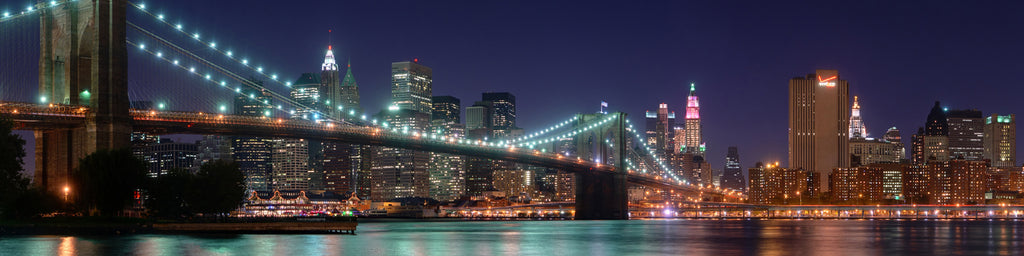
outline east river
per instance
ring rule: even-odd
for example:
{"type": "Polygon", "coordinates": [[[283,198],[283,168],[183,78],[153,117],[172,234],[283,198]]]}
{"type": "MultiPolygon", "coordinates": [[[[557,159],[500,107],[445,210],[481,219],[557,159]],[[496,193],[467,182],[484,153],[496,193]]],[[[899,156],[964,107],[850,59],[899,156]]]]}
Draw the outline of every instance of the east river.
{"type": "Polygon", "coordinates": [[[1024,221],[971,220],[719,220],[655,219],[651,220],[605,221],[460,221],[360,223],[356,235],[220,235],[216,236],[176,235],[71,236],[0,236],[0,255],[290,255],[531,255],[859,255],[1024,255],[1024,221]]]}

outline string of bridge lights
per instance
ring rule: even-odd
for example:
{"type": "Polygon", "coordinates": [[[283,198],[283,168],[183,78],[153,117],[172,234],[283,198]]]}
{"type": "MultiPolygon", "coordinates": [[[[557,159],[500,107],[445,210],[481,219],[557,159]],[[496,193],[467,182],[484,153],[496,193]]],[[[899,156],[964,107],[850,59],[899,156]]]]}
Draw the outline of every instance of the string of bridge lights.
{"type": "Polygon", "coordinates": [[[512,142],[517,142],[530,139],[535,137],[542,136],[550,131],[554,131],[569,124],[573,121],[578,120],[579,116],[574,116],[574,117],[542,130],[523,137],[521,138],[513,139],[512,142]]]}
{"type": "MultiPolygon", "coordinates": [[[[204,80],[221,87],[226,88],[235,93],[252,99],[256,99],[255,94],[246,95],[242,92],[240,86],[233,89],[228,88],[226,80],[220,79],[214,79],[210,73],[204,73],[199,71],[193,66],[186,66],[181,64],[179,60],[170,58],[165,56],[162,51],[153,50],[145,45],[145,43],[141,43],[130,40],[126,40],[127,44],[137,47],[141,51],[150,54],[165,62],[166,62],[191,74],[200,77],[204,80]]],[[[267,100],[263,100],[258,102],[273,109],[273,105],[267,100]]],[[[226,111],[226,106],[222,104],[218,108],[220,112],[226,111]]],[[[166,107],[166,103],[158,103],[162,111],[166,107]]],[[[264,111],[263,116],[270,116],[270,111],[264,111]]],[[[275,110],[284,111],[279,104],[275,110]]]]}
{"type": "MultiPolygon", "coordinates": [[[[552,136],[542,139],[531,141],[516,143],[515,145],[522,147],[527,147],[533,149],[535,145],[540,144],[547,143],[561,139],[571,137],[583,132],[585,132],[604,124],[617,118],[618,115],[610,115],[610,116],[600,121],[581,128],[573,129],[561,134],[556,136],[552,136]]],[[[575,116],[573,120],[576,120],[575,116]]]]}
{"type": "MultiPolygon", "coordinates": [[[[185,67],[179,60],[168,57],[161,51],[154,50],[148,47],[144,44],[128,40],[125,42],[133,46],[170,64],[197,76],[211,83],[230,90],[237,94],[247,97],[254,100],[257,98],[254,92],[247,95],[242,92],[241,87],[235,87],[234,89],[228,88],[227,81],[223,79],[215,79],[209,72],[202,72],[193,66],[185,67]]],[[[291,114],[295,114],[295,110],[285,111],[281,105],[274,106],[269,100],[263,100],[258,102],[273,109],[291,114]]],[[[373,125],[379,125],[388,126],[388,122],[379,122],[377,119],[367,120],[367,116],[364,114],[358,117],[361,121],[369,121],[373,125]]],[[[353,118],[357,118],[355,111],[351,110],[347,114],[353,118]]],[[[220,105],[218,108],[220,112],[226,111],[226,105],[220,105]]],[[[244,82],[238,78],[229,76],[229,79],[244,82]]],[[[161,111],[166,105],[164,102],[159,104],[161,111]]],[[[263,115],[270,117],[270,112],[265,110],[263,115]]]]}
{"type": "MultiPolygon", "coordinates": [[[[129,26],[166,45],[183,54],[187,55],[193,59],[218,70],[217,71],[230,77],[234,80],[238,81],[247,86],[252,87],[258,90],[264,90],[271,94],[271,96],[277,99],[296,106],[302,108],[314,110],[314,120],[319,120],[321,116],[328,120],[341,121],[343,120],[335,120],[334,117],[323,115],[322,112],[311,107],[306,106],[280,94],[272,90],[266,88],[226,69],[192,53],[187,50],[140,27],[131,23],[128,23],[129,26]]],[[[365,113],[357,117],[354,110],[349,110],[347,115],[351,118],[357,118],[364,121],[368,121],[365,113]]],[[[344,107],[340,105],[336,108],[343,113],[344,107]]],[[[373,125],[378,125],[378,123],[374,118],[373,125]]],[[[289,113],[294,114],[296,110],[292,109],[289,113]]],[[[277,107],[280,111],[283,107],[279,105],[277,107]]]]}
{"type": "MultiPolygon", "coordinates": [[[[647,153],[654,159],[658,166],[662,168],[663,172],[669,175],[673,179],[683,184],[690,185],[688,181],[681,179],[672,172],[660,157],[659,158],[650,147],[644,143],[638,143],[641,144],[647,153]]],[[[629,132],[633,134],[636,137],[637,141],[643,141],[640,135],[636,130],[630,121],[627,119],[626,121],[629,132]]]]}
{"type": "Polygon", "coordinates": [[[28,5],[24,10],[12,13],[10,10],[4,10],[0,16],[0,22],[16,19],[20,17],[34,14],[39,12],[37,11],[44,8],[50,8],[62,5],[70,2],[74,2],[78,0],[66,0],[62,1],[57,1],[41,2],[34,4],[28,5]]]}
{"type": "Polygon", "coordinates": [[[292,82],[279,80],[278,75],[272,72],[265,72],[265,71],[262,65],[250,65],[248,58],[236,58],[234,52],[225,47],[218,47],[218,46],[215,40],[203,41],[199,32],[194,32],[192,33],[186,32],[184,27],[181,23],[173,24],[167,21],[169,19],[163,14],[157,14],[149,11],[145,3],[135,3],[128,0],[128,4],[134,7],[143,13],[170,27],[188,37],[218,53],[250,70],[254,71],[264,77],[290,88],[292,86],[292,82]]]}
{"type": "MultiPolygon", "coordinates": [[[[217,72],[242,83],[242,84],[255,89],[265,91],[272,97],[294,105],[302,109],[313,110],[312,108],[296,101],[291,98],[274,91],[268,89],[241,76],[219,66],[214,63],[167,40],[153,33],[131,23],[127,23],[127,26],[155,40],[190,58],[200,62],[204,65],[213,69],[217,72]]],[[[318,111],[314,111],[314,120],[317,120],[322,113],[318,111]]],[[[328,117],[327,120],[338,121],[332,117],[328,117]]],[[[283,109],[279,103],[278,110],[283,109]]],[[[295,114],[294,109],[291,114],[295,114]]],[[[162,55],[163,53],[157,52],[162,55]]]]}

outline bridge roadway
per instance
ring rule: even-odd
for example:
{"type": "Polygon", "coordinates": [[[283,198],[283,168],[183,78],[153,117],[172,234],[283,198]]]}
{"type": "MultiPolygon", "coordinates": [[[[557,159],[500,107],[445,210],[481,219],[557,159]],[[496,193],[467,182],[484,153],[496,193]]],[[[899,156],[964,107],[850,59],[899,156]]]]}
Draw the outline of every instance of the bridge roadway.
{"type": "MultiPolygon", "coordinates": [[[[291,138],[313,138],[351,144],[383,146],[478,157],[522,163],[577,173],[617,173],[617,169],[613,166],[530,149],[488,145],[483,141],[468,141],[447,137],[410,132],[393,131],[382,127],[368,126],[341,125],[331,122],[313,122],[306,120],[230,115],[198,112],[185,112],[130,109],[133,120],[133,130],[155,134],[205,134],[291,138]]],[[[83,125],[90,109],[80,106],[51,104],[45,105],[15,102],[0,102],[0,114],[11,116],[19,130],[39,130],[69,128],[83,125]]],[[[684,184],[660,176],[629,170],[626,182],[683,193],[703,194],[712,197],[717,201],[738,201],[744,198],[742,194],[715,188],[684,184]]]]}

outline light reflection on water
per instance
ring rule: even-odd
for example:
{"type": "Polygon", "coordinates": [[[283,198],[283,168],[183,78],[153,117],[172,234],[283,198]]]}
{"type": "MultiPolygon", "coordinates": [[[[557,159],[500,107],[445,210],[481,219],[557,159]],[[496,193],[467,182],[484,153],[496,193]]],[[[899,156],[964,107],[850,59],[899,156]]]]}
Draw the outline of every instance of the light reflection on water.
{"type": "Polygon", "coordinates": [[[913,254],[917,255],[980,254],[1024,255],[1024,222],[1010,221],[873,221],[861,220],[727,220],[632,220],[628,221],[545,221],[485,222],[469,221],[361,223],[355,236],[347,235],[229,235],[207,236],[169,235],[93,236],[72,237],[50,236],[16,236],[0,237],[0,255],[334,255],[584,255],[589,256],[612,255],[733,255],[737,254],[782,255],[804,254],[825,255],[872,255],[913,254]]]}

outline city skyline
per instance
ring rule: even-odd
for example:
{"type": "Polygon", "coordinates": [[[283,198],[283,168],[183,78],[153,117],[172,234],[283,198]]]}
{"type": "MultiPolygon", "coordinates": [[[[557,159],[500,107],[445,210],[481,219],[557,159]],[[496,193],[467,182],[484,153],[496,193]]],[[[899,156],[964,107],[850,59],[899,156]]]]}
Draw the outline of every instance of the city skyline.
{"type": "MultiPolygon", "coordinates": [[[[869,127],[868,134],[882,134],[885,127],[898,127],[906,138],[921,125],[932,102],[938,100],[951,109],[979,109],[984,115],[1022,112],[1020,107],[1000,102],[1012,102],[1013,79],[989,74],[1018,70],[1021,64],[1011,61],[1024,55],[1010,44],[1023,35],[997,20],[1010,18],[1015,7],[1003,7],[994,13],[956,5],[928,5],[929,14],[911,12],[917,6],[896,4],[882,8],[872,4],[803,6],[799,5],[743,5],[734,8],[712,3],[696,6],[680,3],[660,3],[622,6],[597,3],[583,6],[546,6],[536,11],[530,4],[489,3],[412,3],[332,5],[317,10],[255,2],[248,13],[213,13],[228,8],[229,3],[188,4],[188,0],[180,4],[149,3],[152,7],[178,18],[195,31],[222,39],[219,44],[241,47],[236,51],[265,61],[267,68],[275,68],[285,78],[318,69],[326,45],[333,44],[339,63],[352,63],[359,81],[367,114],[385,108],[388,96],[386,70],[388,63],[415,59],[436,70],[434,95],[450,95],[469,100],[484,92],[512,92],[523,102],[516,125],[528,129],[548,126],[567,114],[596,112],[601,100],[609,102],[611,109],[627,112],[634,121],[642,120],[643,111],[665,101],[672,110],[683,114],[688,83],[700,83],[707,157],[712,166],[722,166],[727,146],[737,145],[744,153],[742,167],[749,168],[754,162],[776,160],[786,164],[785,113],[785,81],[814,69],[837,69],[850,81],[850,94],[862,96],[862,116],[869,127]],[[382,28],[408,19],[380,22],[394,16],[371,17],[386,10],[423,20],[424,31],[413,31],[417,43],[391,41],[404,36],[383,34],[382,28]],[[862,20],[850,22],[818,20],[810,23],[781,14],[799,11],[832,10],[862,20]],[[802,32],[815,28],[832,31],[851,40],[818,45],[814,33],[802,32]],[[281,19],[252,20],[242,23],[230,17],[245,15],[274,17],[274,13],[310,13],[281,23],[281,19]],[[466,11],[442,17],[421,13],[453,7],[466,11]],[[289,40],[254,41],[269,30],[289,40]],[[753,35],[769,39],[747,44],[735,42],[753,35]],[[538,48],[530,38],[543,38],[553,46],[538,48]],[[959,38],[965,35],[989,40],[980,43],[959,38]],[[910,36],[896,33],[909,30],[921,33],[910,36]],[[761,18],[771,21],[761,25],[750,22],[761,18]],[[945,15],[965,20],[929,18],[945,15]],[[504,7],[503,12],[485,11],[493,7],[504,7]],[[891,38],[884,42],[872,42],[878,38],[891,38]],[[494,31],[478,29],[494,25],[494,31]],[[792,45],[776,42],[783,38],[792,45]]],[[[129,88],[169,82],[197,83],[197,79],[164,70],[163,64],[146,61],[151,57],[129,52],[129,59],[140,64],[132,69],[158,69],[173,79],[129,77],[129,88]]],[[[133,101],[149,99],[144,89],[134,89],[133,101]]],[[[187,103],[177,103],[170,108],[187,111],[187,103]]],[[[34,90],[2,92],[32,95],[34,90]]],[[[172,98],[188,99],[187,95],[168,95],[172,98]]]]}

